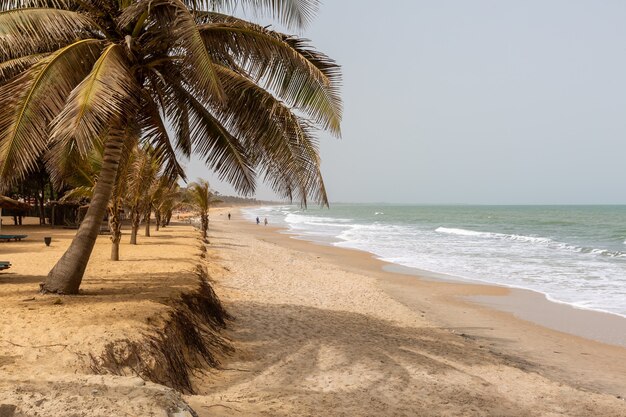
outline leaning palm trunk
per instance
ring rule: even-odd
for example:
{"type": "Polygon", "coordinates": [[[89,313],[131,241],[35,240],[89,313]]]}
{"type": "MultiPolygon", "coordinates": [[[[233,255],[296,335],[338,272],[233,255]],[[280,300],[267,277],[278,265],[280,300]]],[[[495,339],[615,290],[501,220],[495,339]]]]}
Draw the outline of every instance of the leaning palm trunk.
{"type": "Polygon", "coordinates": [[[111,135],[105,143],[102,168],[94,190],[90,205],[74,239],[66,252],[49,273],[41,289],[46,292],[69,294],[77,294],[90,256],[96,241],[103,218],[106,212],[107,206],[112,193],[123,146],[123,138],[119,135],[111,135]]]}

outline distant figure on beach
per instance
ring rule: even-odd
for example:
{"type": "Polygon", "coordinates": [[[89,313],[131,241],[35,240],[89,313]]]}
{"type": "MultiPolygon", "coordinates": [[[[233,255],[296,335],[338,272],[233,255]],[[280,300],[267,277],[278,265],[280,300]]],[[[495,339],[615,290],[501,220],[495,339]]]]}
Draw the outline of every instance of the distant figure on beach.
{"type": "Polygon", "coordinates": [[[259,217],[256,217],[256,223],[257,225],[260,224],[260,220],[259,217]]]}
{"type": "Polygon", "coordinates": [[[267,226],[268,225],[268,221],[266,217],[264,220],[264,225],[267,226]]]}
{"type": "Polygon", "coordinates": [[[231,214],[229,212],[228,214],[228,220],[232,219],[231,218],[231,214]]]}

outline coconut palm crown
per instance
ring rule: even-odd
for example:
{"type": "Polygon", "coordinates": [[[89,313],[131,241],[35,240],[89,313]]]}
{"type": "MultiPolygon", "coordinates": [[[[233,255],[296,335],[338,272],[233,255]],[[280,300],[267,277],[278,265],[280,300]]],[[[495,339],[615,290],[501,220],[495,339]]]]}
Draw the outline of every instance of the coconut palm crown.
{"type": "Polygon", "coordinates": [[[308,198],[327,204],[314,133],[321,128],[339,136],[341,113],[339,93],[340,71],[334,61],[311,47],[307,41],[228,15],[236,3],[256,13],[268,13],[290,28],[300,27],[309,20],[317,5],[317,0],[4,0],[0,4],[0,185],[7,187],[24,177],[34,166],[38,157],[45,156],[48,170],[58,184],[69,169],[96,146],[103,146],[104,156],[90,208],[72,244],[48,276],[42,290],[76,294],[113,188],[118,165],[127,140],[149,143],[164,162],[168,174],[185,176],[177,158],[199,155],[212,170],[242,193],[253,193],[257,176],[268,182],[279,195],[306,203],[308,198]]]}

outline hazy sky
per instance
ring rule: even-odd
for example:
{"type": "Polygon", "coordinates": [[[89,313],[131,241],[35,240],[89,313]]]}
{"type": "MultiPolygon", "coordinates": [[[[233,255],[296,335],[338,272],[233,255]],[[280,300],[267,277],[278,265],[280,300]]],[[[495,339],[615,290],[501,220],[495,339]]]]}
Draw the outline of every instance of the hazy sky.
{"type": "MultiPolygon", "coordinates": [[[[337,60],[343,67],[344,120],[342,125],[343,137],[339,141],[325,134],[320,135],[323,174],[332,202],[460,203],[493,204],[626,203],[626,1],[522,0],[455,0],[396,0],[389,2],[362,0],[325,0],[314,23],[301,35],[311,39],[314,45],[337,60]]],[[[190,162],[190,179],[200,176],[212,178],[200,163],[190,162]]],[[[211,179],[215,189],[229,193],[228,188],[211,179]]],[[[268,190],[261,190],[257,197],[273,198],[268,190]]]]}

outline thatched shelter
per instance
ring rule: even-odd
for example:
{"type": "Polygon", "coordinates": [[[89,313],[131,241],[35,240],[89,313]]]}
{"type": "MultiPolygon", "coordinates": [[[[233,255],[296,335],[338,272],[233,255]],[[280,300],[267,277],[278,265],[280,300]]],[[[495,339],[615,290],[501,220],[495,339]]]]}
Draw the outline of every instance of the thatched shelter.
{"type": "MultiPolygon", "coordinates": [[[[2,215],[2,210],[5,209],[12,210],[13,214],[18,213],[26,213],[32,208],[29,204],[12,199],[6,196],[0,195],[0,219],[2,215]]],[[[0,231],[2,226],[1,221],[0,222],[0,231]]]]}
{"type": "Polygon", "coordinates": [[[27,211],[31,208],[29,204],[15,200],[6,196],[0,195],[0,209],[9,209],[17,211],[27,211]]]}

